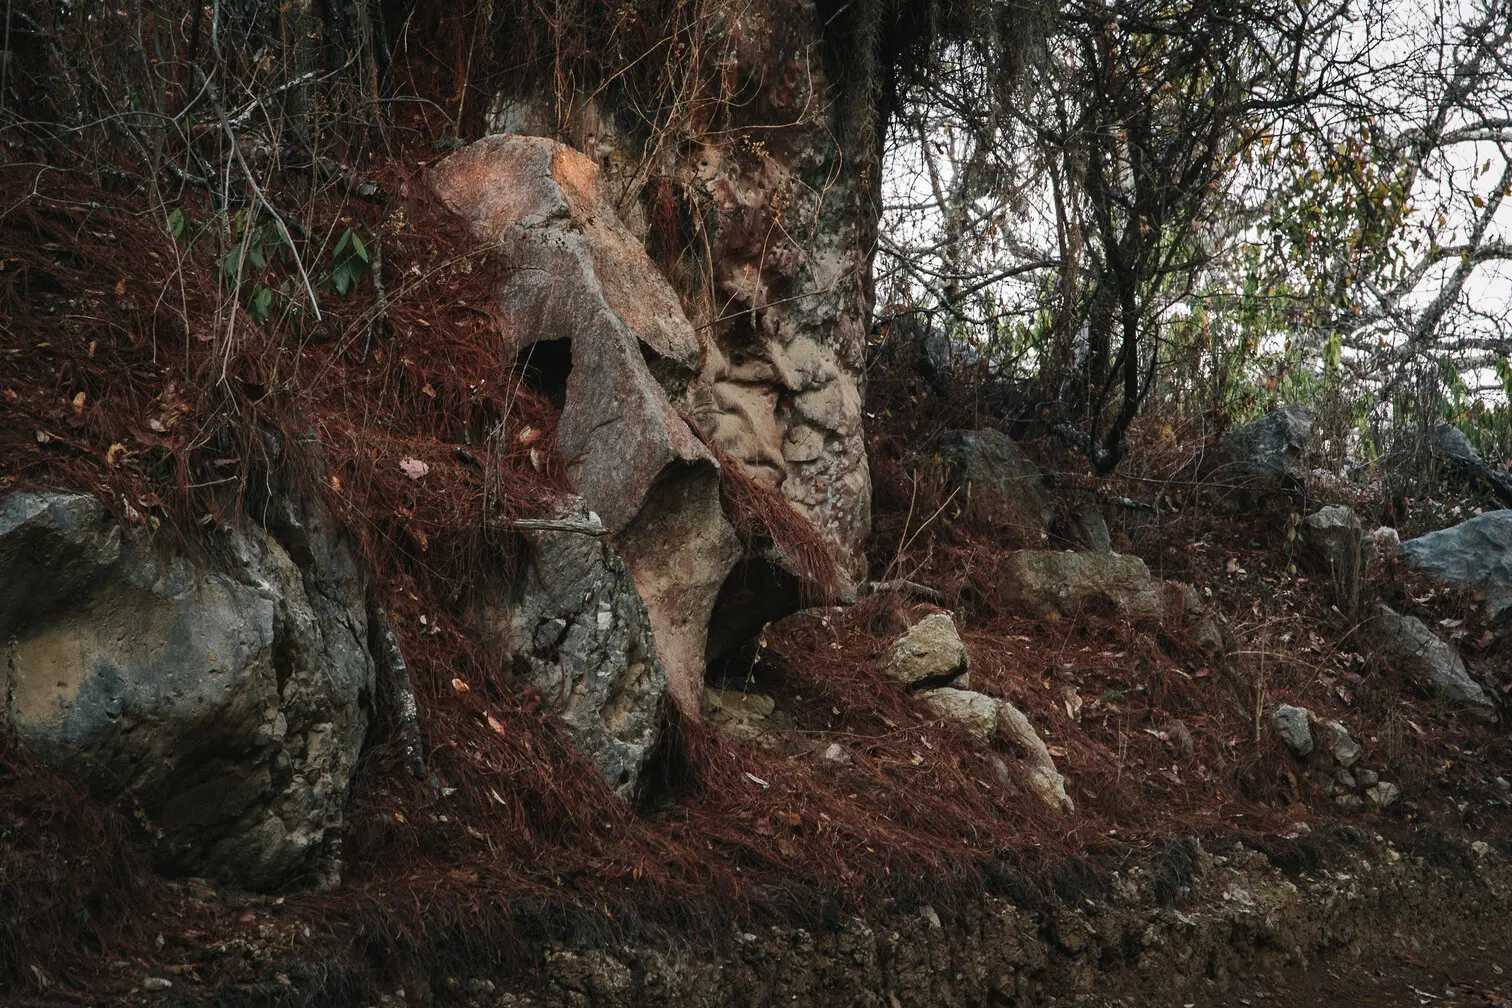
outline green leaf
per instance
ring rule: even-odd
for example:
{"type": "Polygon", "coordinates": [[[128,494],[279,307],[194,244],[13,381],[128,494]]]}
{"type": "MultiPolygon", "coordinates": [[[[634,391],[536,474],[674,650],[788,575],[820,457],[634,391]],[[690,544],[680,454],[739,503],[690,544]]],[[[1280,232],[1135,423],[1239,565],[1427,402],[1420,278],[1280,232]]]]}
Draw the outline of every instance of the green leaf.
{"type": "Polygon", "coordinates": [[[362,262],[367,263],[370,261],[369,253],[364,243],[359,235],[352,231],[348,231],[351,236],[352,247],[356,255],[362,262]]]}
{"type": "Polygon", "coordinates": [[[339,240],[337,245],[332,253],[333,259],[339,260],[353,237],[353,232],[349,227],[343,234],[339,240]]]}
{"type": "Polygon", "coordinates": [[[250,301],[249,312],[253,319],[259,323],[266,322],[271,315],[274,299],[272,290],[265,286],[259,286],[250,301]]]}
{"type": "Polygon", "coordinates": [[[248,261],[258,270],[264,270],[266,267],[266,260],[260,244],[254,243],[249,247],[247,257],[248,261]]]}
{"type": "Polygon", "coordinates": [[[185,230],[187,220],[187,216],[182,208],[176,208],[167,215],[167,230],[171,237],[177,240],[181,238],[185,230]]]}

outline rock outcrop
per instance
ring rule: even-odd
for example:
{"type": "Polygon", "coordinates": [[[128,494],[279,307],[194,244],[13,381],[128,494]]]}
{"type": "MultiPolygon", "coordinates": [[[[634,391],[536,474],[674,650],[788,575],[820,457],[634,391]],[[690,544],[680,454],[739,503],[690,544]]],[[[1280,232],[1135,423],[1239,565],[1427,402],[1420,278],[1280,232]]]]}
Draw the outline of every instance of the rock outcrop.
{"type": "Polygon", "coordinates": [[[375,668],[367,650],[366,590],[359,569],[318,512],[275,502],[265,525],[227,533],[211,557],[191,558],[162,537],[128,537],[92,496],[61,493],[15,493],[0,501],[0,630],[4,659],[6,727],[35,755],[109,802],[123,797],[144,812],[159,843],[159,858],[168,869],[220,878],[253,888],[336,880],[347,787],[368,727],[375,668]]]}
{"type": "Polygon", "coordinates": [[[1448,698],[1462,705],[1482,720],[1493,722],[1497,719],[1495,703],[1483,687],[1470,676],[1459,654],[1453,647],[1436,636],[1416,617],[1399,614],[1384,604],[1378,604],[1366,628],[1368,638],[1383,658],[1419,681],[1425,680],[1443,691],[1448,698]]]}
{"type": "Polygon", "coordinates": [[[601,516],[629,568],[647,610],[671,693],[685,714],[697,716],[704,672],[704,649],[716,595],[740,555],[740,544],[720,509],[718,467],[713,455],[684,419],[687,391],[702,366],[705,347],[683,312],[678,298],[601,192],[595,164],[574,149],[538,137],[488,137],[452,155],[431,169],[427,180],[445,204],[510,267],[499,293],[507,352],[523,362],[550,358],[556,370],[537,379],[562,400],[556,447],[568,463],[570,479],[589,509],[601,516]]]}
{"type": "Polygon", "coordinates": [[[1494,619],[1512,607],[1512,510],[1499,510],[1481,514],[1458,525],[1403,542],[1400,549],[1401,556],[1408,565],[1447,580],[1473,586],[1483,591],[1489,615],[1494,619]]]}

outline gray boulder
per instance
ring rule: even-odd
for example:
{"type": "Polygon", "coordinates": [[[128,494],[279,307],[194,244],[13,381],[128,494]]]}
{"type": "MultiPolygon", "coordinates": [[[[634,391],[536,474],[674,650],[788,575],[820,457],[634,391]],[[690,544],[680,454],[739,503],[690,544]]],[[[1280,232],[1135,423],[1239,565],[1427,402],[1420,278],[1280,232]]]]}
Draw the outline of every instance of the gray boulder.
{"type": "Polygon", "coordinates": [[[581,508],[563,523],[580,522],[587,531],[545,531],[536,534],[526,575],[512,589],[512,597],[485,607],[486,632],[503,638],[505,649],[525,678],[539,690],[546,708],[557,714],[568,727],[575,745],[614,793],[630,799],[637,792],[642,771],[658,739],[668,684],[659,663],[648,614],[626,565],[602,536],[592,534],[593,522],[581,508]]]}
{"type": "Polygon", "coordinates": [[[1137,557],[1114,553],[1090,553],[1020,550],[1010,555],[1004,563],[1001,576],[1005,594],[1031,615],[1042,617],[1070,617],[1090,613],[1128,618],[1160,618],[1165,611],[1162,584],[1153,580],[1145,563],[1137,557]]]}
{"type": "Polygon", "coordinates": [[[965,484],[961,501],[975,517],[998,525],[1024,543],[1039,544],[1045,537],[1053,516],[1050,495],[1038,467],[1023,456],[1011,438],[994,428],[974,431],[959,431],[947,436],[942,446],[942,455],[951,463],[955,478],[965,484]]]}
{"type": "Polygon", "coordinates": [[[375,672],[369,653],[365,587],[358,567],[318,514],[277,502],[269,507],[267,525],[228,533],[212,559],[187,556],[164,536],[127,537],[93,497],[61,493],[17,493],[0,500],[0,662],[5,670],[5,723],[18,740],[43,761],[105,800],[127,797],[152,823],[164,867],[257,888],[337,880],[344,801],[369,720],[375,672]]]}
{"type": "Polygon", "coordinates": [[[1449,697],[1483,720],[1494,722],[1497,716],[1495,704],[1489,694],[1469,674],[1461,658],[1454,648],[1434,635],[1419,619],[1399,614],[1383,604],[1378,604],[1366,628],[1368,638],[1382,657],[1413,677],[1430,681],[1449,697]]]}
{"type": "Polygon", "coordinates": [[[1327,506],[1304,518],[1301,524],[1303,543],[1300,558],[1308,569],[1331,578],[1335,602],[1345,614],[1353,613],[1359,604],[1363,563],[1364,530],[1359,520],[1349,508],[1340,506],[1327,506]]]}
{"type": "Polygon", "coordinates": [[[1493,619],[1512,607],[1512,510],[1500,510],[1481,514],[1458,525],[1401,543],[1401,557],[1411,566],[1444,579],[1474,586],[1484,593],[1489,614],[1493,619]]]}
{"type": "Polygon", "coordinates": [[[1306,757],[1314,751],[1314,743],[1310,728],[1310,712],[1304,708],[1283,704],[1276,707],[1272,714],[1272,721],[1280,738],[1290,751],[1300,757],[1306,757]]]}
{"type": "Polygon", "coordinates": [[[1277,485],[1285,489],[1299,487],[1306,482],[1313,430],[1312,419],[1304,406],[1291,404],[1272,411],[1264,416],[1224,435],[1220,442],[1220,450],[1226,463],[1219,475],[1227,482],[1249,484],[1256,483],[1277,485]]]}

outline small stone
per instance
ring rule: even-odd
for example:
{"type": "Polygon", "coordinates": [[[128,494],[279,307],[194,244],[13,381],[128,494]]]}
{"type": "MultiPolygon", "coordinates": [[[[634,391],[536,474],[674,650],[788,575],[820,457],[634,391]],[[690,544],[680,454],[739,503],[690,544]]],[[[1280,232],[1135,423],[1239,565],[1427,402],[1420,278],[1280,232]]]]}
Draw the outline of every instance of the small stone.
{"type": "Polygon", "coordinates": [[[1304,757],[1312,753],[1314,745],[1309,725],[1310,715],[1308,709],[1282,704],[1277,707],[1271,716],[1274,724],[1284,744],[1298,757],[1304,757]]]}
{"type": "Polygon", "coordinates": [[[1346,768],[1353,766],[1359,759],[1362,751],[1359,743],[1352,739],[1347,730],[1338,720],[1320,723],[1318,727],[1318,744],[1325,752],[1329,753],[1340,766],[1346,768]]]}
{"type": "Polygon", "coordinates": [[[1340,787],[1346,790],[1353,790],[1356,786],[1356,777],[1347,770],[1341,767],[1334,772],[1334,779],[1340,787]]]}
{"type": "Polygon", "coordinates": [[[1355,776],[1360,786],[1367,788],[1374,786],[1379,782],[1379,774],[1373,770],[1365,769],[1355,770],[1355,776]]]}
{"type": "Polygon", "coordinates": [[[1497,787],[1501,790],[1506,791],[1512,790],[1512,781],[1508,781],[1505,777],[1497,776],[1494,782],[1497,787]]]}
{"type": "Polygon", "coordinates": [[[173,985],[169,979],[161,977],[148,977],[143,980],[142,985],[143,989],[150,992],[158,992],[170,990],[173,985]]]}
{"type": "Polygon", "coordinates": [[[847,749],[839,743],[832,743],[823,750],[820,758],[824,761],[839,766],[846,766],[851,764],[852,758],[847,749]]]}
{"type": "Polygon", "coordinates": [[[1380,782],[1366,790],[1366,794],[1373,806],[1379,810],[1385,809],[1400,799],[1400,788],[1392,782],[1380,782]]]}
{"type": "Polygon", "coordinates": [[[1353,812],[1362,810],[1365,806],[1365,801],[1357,795],[1349,793],[1339,795],[1334,799],[1337,805],[1345,811],[1353,812]]]}
{"type": "Polygon", "coordinates": [[[1471,851],[1479,857],[1485,857],[1491,853],[1491,847],[1486,841],[1475,841],[1470,846],[1471,851]]]}
{"type": "Polygon", "coordinates": [[[947,682],[966,672],[968,663],[967,653],[952,617],[947,613],[936,613],[924,618],[894,641],[886,671],[891,678],[910,685],[928,681],[947,682]]]}

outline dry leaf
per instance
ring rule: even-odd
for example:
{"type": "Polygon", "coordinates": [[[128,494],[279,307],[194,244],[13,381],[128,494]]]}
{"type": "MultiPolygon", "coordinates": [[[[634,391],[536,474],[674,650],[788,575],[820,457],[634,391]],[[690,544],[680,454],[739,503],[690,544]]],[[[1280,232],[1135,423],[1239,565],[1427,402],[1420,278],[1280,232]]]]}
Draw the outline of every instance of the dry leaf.
{"type": "Polygon", "coordinates": [[[526,427],[517,435],[517,440],[524,445],[529,445],[534,443],[543,437],[543,432],[539,429],[532,427],[526,427]]]}
{"type": "Polygon", "coordinates": [[[493,731],[501,736],[506,736],[506,731],[505,726],[490,714],[486,714],[486,720],[488,725],[493,731]]]}
{"type": "Polygon", "coordinates": [[[86,393],[81,391],[74,396],[72,400],[72,407],[75,414],[77,415],[82,413],[86,402],[86,393]]]}
{"type": "Polygon", "coordinates": [[[427,382],[422,388],[422,393],[431,398],[435,398],[438,394],[431,384],[427,382]]]}
{"type": "Polygon", "coordinates": [[[748,772],[744,772],[743,776],[747,779],[759,785],[764,788],[770,788],[770,783],[748,772]]]}
{"type": "Polygon", "coordinates": [[[147,421],[148,428],[155,432],[165,432],[166,428],[162,421],[157,418],[149,418],[147,421]]]}
{"type": "Polygon", "coordinates": [[[533,468],[538,472],[543,470],[545,461],[545,455],[538,449],[532,447],[529,452],[529,457],[533,468]]]}
{"type": "Polygon", "coordinates": [[[332,475],[329,481],[333,491],[339,493],[342,489],[342,485],[339,477],[332,475]]]}
{"type": "Polygon", "coordinates": [[[418,480],[427,475],[430,470],[428,464],[416,458],[406,457],[399,462],[399,466],[403,472],[413,480],[418,480]]]}
{"type": "Polygon", "coordinates": [[[106,454],[106,462],[108,467],[113,467],[119,459],[125,454],[126,450],[124,444],[118,442],[110,444],[106,454]]]}
{"type": "Polygon", "coordinates": [[[48,444],[52,439],[51,435],[47,432],[39,429],[35,434],[36,441],[40,444],[48,444]]]}
{"type": "Polygon", "coordinates": [[[458,678],[452,678],[451,683],[454,690],[459,693],[465,693],[469,692],[470,688],[466,682],[458,678]]]}
{"type": "Polygon", "coordinates": [[[1055,746],[1047,746],[1047,753],[1053,757],[1062,758],[1067,757],[1067,752],[1063,747],[1055,746]]]}

